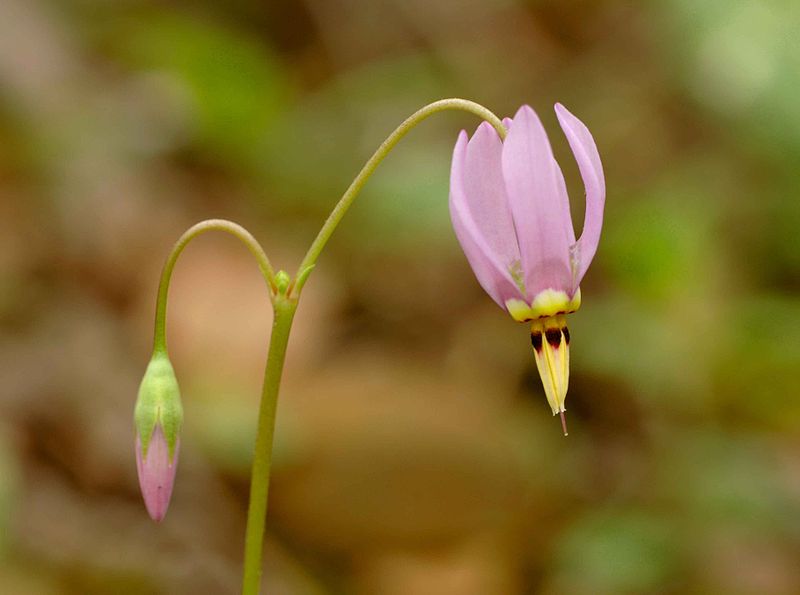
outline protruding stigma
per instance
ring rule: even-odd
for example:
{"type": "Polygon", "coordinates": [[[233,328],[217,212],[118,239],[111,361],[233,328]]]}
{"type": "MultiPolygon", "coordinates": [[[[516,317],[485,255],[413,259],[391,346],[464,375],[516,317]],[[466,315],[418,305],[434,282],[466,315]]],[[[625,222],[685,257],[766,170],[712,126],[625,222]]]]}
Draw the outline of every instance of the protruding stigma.
{"type": "Polygon", "coordinates": [[[560,414],[563,432],[567,436],[567,430],[564,412],[564,401],[568,390],[569,374],[569,348],[570,336],[563,313],[555,316],[537,319],[531,322],[531,339],[537,366],[547,399],[554,416],[560,414]]]}
{"type": "Polygon", "coordinates": [[[568,436],[568,432],[566,423],[565,410],[564,412],[563,410],[559,412],[560,416],[563,433],[564,436],[568,436]]]}

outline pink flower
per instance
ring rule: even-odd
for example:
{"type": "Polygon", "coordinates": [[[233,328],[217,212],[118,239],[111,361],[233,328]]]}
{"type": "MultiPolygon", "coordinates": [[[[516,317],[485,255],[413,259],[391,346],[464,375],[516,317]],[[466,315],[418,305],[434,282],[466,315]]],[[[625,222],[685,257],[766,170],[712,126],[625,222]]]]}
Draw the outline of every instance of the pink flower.
{"type": "Polygon", "coordinates": [[[462,130],[455,147],[451,173],[450,212],[456,235],[479,282],[486,292],[517,321],[532,323],[531,333],[538,367],[553,414],[563,413],[568,381],[569,337],[564,315],[579,309],[581,298],[579,285],[596,252],[601,232],[605,197],[605,182],[600,158],[594,141],[586,126],[560,104],[555,105],[556,114],[576,159],[586,190],[586,211],[582,235],[576,242],[565,182],[539,118],[529,106],[522,106],[513,119],[503,121],[509,131],[504,142],[489,123],[481,124],[471,139],[462,130]]]}
{"type": "Polygon", "coordinates": [[[174,451],[171,456],[168,443],[160,424],[156,424],[147,446],[146,453],[142,447],[142,442],[137,432],[136,439],[136,461],[140,487],[147,510],[152,519],[157,522],[163,520],[168,508],[172,492],[178,460],[180,444],[180,439],[176,440],[174,451]]]}

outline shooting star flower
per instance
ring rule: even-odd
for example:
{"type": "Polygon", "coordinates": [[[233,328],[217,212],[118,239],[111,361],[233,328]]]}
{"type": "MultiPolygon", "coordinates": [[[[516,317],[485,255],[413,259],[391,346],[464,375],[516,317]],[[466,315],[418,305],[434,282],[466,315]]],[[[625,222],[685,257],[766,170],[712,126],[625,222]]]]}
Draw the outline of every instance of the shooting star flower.
{"type": "Polygon", "coordinates": [[[509,132],[504,142],[490,123],[481,124],[471,139],[462,130],[455,147],[451,171],[450,210],[455,233],[480,284],[496,303],[519,322],[531,323],[531,338],[538,370],[553,414],[560,414],[565,435],[567,435],[564,404],[569,380],[569,334],[565,315],[577,310],[581,303],[580,284],[596,252],[601,232],[605,199],[605,182],[601,161],[593,138],[586,126],[560,104],[555,105],[556,114],[577,162],[586,190],[586,209],[583,231],[577,242],[573,228],[566,185],[543,126],[536,113],[528,106],[520,107],[513,120],[503,120],[509,132]]]}

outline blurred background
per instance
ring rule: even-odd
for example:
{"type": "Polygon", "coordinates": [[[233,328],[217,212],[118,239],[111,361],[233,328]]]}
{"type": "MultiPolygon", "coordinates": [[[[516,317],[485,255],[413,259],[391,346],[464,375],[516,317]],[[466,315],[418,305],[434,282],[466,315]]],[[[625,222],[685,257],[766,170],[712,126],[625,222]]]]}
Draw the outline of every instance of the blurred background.
{"type": "Polygon", "coordinates": [[[515,324],[480,290],[451,231],[447,207],[450,154],[458,131],[479,123],[465,114],[440,114],[412,132],[382,165],[329,244],[303,295],[292,337],[279,409],[264,583],[269,595],[800,594],[800,201],[797,174],[800,161],[800,5],[793,1],[451,0],[277,0],[272,1],[0,0],[0,592],[7,594],[225,594],[238,592],[250,459],[271,314],[263,282],[248,252],[229,236],[206,235],[187,250],[176,268],[170,301],[169,340],[187,411],[180,465],[170,513],[160,527],[150,521],[139,496],[134,462],[132,412],[139,381],[148,361],[156,287],[162,262],[179,233],[199,219],[222,216],[242,223],[261,239],[275,265],[293,272],[325,216],[371,152],[402,119],[427,102],[452,95],[473,99],[506,116],[527,102],[541,113],[567,178],[578,230],[584,213],[580,177],[551,108],[559,100],[589,125],[603,156],[608,188],[604,237],[583,287],[583,308],[569,319],[573,340],[568,439],[546,405],[525,326],[515,324]]]}

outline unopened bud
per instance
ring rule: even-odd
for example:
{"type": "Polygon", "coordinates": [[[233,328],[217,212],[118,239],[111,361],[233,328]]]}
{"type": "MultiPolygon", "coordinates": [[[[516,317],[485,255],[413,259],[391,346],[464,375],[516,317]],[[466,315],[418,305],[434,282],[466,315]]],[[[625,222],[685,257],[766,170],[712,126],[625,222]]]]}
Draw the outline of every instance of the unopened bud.
{"type": "Polygon", "coordinates": [[[274,279],[277,291],[279,295],[284,295],[287,293],[289,286],[291,282],[291,278],[289,274],[283,270],[279,270],[275,275],[274,279]]]}
{"type": "Polygon", "coordinates": [[[164,518],[170,501],[178,458],[180,441],[179,437],[183,416],[179,387],[171,364],[166,353],[160,352],[153,355],[141,383],[134,414],[136,429],[136,451],[137,467],[141,491],[149,514],[157,523],[164,518]]]}

